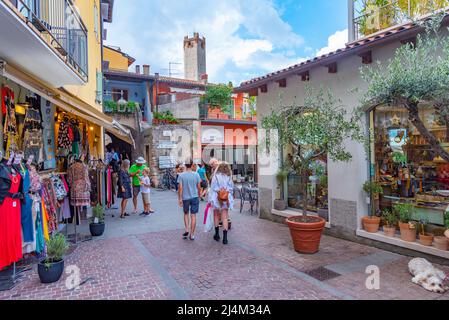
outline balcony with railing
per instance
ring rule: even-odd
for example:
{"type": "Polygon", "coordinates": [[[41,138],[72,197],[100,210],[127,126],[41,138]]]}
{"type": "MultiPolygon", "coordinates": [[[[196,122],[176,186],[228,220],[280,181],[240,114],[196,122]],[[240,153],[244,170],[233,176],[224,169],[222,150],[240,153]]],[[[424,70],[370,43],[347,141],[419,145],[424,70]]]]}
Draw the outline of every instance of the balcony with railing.
{"type": "Polygon", "coordinates": [[[209,104],[202,102],[199,107],[200,109],[200,120],[209,121],[217,121],[217,120],[221,122],[226,121],[232,121],[253,123],[257,122],[257,114],[255,110],[246,113],[241,110],[236,110],[231,106],[222,109],[215,107],[211,107],[209,104]]]}
{"type": "Polygon", "coordinates": [[[73,4],[72,0],[0,0],[0,39],[9,45],[2,45],[0,49],[0,56],[8,62],[23,68],[36,76],[45,80],[50,83],[58,86],[83,84],[87,82],[88,72],[88,49],[87,30],[77,10],[73,4]]]}
{"type": "Polygon", "coordinates": [[[350,41],[357,40],[367,37],[388,29],[432,14],[443,10],[449,8],[449,0],[349,0],[349,10],[353,18],[352,25],[350,29],[350,41]]]}

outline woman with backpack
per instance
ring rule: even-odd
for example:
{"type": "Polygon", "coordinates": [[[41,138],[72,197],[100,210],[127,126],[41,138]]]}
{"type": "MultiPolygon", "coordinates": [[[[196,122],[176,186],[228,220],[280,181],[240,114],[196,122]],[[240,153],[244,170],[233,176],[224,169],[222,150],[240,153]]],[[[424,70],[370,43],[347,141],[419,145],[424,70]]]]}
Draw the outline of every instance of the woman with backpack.
{"type": "Polygon", "coordinates": [[[209,193],[210,202],[214,210],[214,215],[215,231],[214,240],[218,242],[220,240],[219,229],[220,216],[223,223],[223,244],[228,244],[228,240],[227,236],[229,228],[228,220],[229,216],[229,210],[232,210],[234,201],[233,196],[233,192],[234,186],[232,178],[232,171],[230,166],[226,163],[219,164],[217,169],[211,180],[211,185],[209,193]]]}

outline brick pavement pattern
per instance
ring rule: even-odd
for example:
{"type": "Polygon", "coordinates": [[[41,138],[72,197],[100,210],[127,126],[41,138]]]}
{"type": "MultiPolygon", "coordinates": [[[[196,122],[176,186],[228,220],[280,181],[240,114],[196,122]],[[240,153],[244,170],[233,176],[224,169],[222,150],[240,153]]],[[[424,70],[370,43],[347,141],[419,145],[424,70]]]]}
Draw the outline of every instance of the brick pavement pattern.
{"type": "MultiPolygon", "coordinates": [[[[370,247],[326,236],[323,237],[320,252],[314,255],[302,255],[294,252],[288,228],[284,225],[258,219],[246,210],[241,214],[237,211],[232,214],[232,229],[229,234],[230,245],[226,246],[214,241],[210,233],[204,233],[201,223],[203,214],[199,214],[198,231],[196,241],[182,240],[183,224],[181,211],[177,206],[176,195],[172,192],[155,192],[151,196],[156,213],[149,217],[132,216],[124,220],[119,219],[116,212],[108,212],[105,236],[78,244],[74,252],[66,257],[65,267],[73,265],[79,267],[82,285],[72,291],[65,286],[72,274],[65,274],[57,284],[45,285],[40,283],[35,266],[24,274],[12,290],[0,292],[0,300],[12,299],[19,300],[35,299],[42,300],[52,299],[63,300],[95,300],[102,299],[125,300],[190,299],[196,300],[213,299],[231,299],[242,300],[265,299],[269,300],[284,299],[292,300],[347,299],[383,300],[420,299],[449,299],[449,293],[442,295],[431,293],[411,283],[411,276],[408,272],[407,265],[410,258],[370,247]],[[380,290],[368,290],[365,284],[368,276],[365,272],[366,266],[376,264],[380,269],[380,290]],[[111,218],[111,213],[115,213],[115,218],[111,218]]],[[[88,233],[87,222],[83,221],[81,232],[88,233]]],[[[438,266],[448,273],[449,267],[438,266]]]]}

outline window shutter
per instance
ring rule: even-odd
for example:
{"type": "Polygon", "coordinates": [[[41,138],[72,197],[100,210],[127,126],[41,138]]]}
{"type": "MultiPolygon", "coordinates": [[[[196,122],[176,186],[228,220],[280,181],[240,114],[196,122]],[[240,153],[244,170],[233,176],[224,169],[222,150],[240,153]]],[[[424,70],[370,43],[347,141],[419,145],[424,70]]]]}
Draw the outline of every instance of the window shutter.
{"type": "Polygon", "coordinates": [[[98,103],[102,103],[103,99],[103,76],[102,72],[98,72],[97,70],[96,77],[96,85],[97,89],[96,94],[96,100],[98,103]]]}

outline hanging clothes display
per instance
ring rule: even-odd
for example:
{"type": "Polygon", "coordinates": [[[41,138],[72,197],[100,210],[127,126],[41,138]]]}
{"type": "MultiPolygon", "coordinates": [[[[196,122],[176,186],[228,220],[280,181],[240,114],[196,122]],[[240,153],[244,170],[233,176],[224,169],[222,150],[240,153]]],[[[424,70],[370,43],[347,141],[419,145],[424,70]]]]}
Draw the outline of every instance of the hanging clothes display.
{"type": "Polygon", "coordinates": [[[3,137],[6,141],[5,145],[6,157],[9,158],[10,152],[18,150],[18,127],[15,113],[14,94],[12,90],[7,87],[2,87],[2,111],[4,114],[3,137]]]}
{"type": "Polygon", "coordinates": [[[0,164],[0,177],[2,181],[9,180],[10,189],[5,193],[1,195],[2,198],[0,202],[0,270],[7,266],[19,261],[22,257],[22,241],[21,218],[21,200],[22,194],[20,193],[21,181],[21,175],[13,169],[4,164],[0,164]]]}
{"type": "Polygon", "coordinates": [[[35,229],[34,224],[35,220],[33,219],[32,208],[33,201],[29,194],[30,188],[30,175],[28,170],[24,164],[20,164],[19,169],[23,179],[23,183],[22,187],[23,197],[24,197],[21,209],[21,219],[23,238],[23,242],[34,242],[34,235],[35,229]]]}
{"type": "Polygon", "coordinates": [[[70,205],[77,207],[90,206],[90,194],[91,186],[87,166],[81,162],[77,161],[69,168],[67,176],[68,183],[71,189],[70,192],[70,205]]]}
{"type": "Polygon", "coordinates": [[[61,122],[59,126],[58,139],[58,147],[60,154],[58,155],[62,156],[66,156],[69,154],[72,144],[69,135],[69,119],[66,115],[61,122]]]}
{"type": "Polygon", "coordinates": [[[38,164],[44,161],[44,154],[43,149],[44,145],[43,141],[42,122],[42,118],[40,108],[40,99],[33,98],[29,97],[27,100],[29,104],[29,106],[26,111],[23,130],[22,144],[26,159],[31,155],[35,156],[34,157],[34,161],[38,164]]]}

